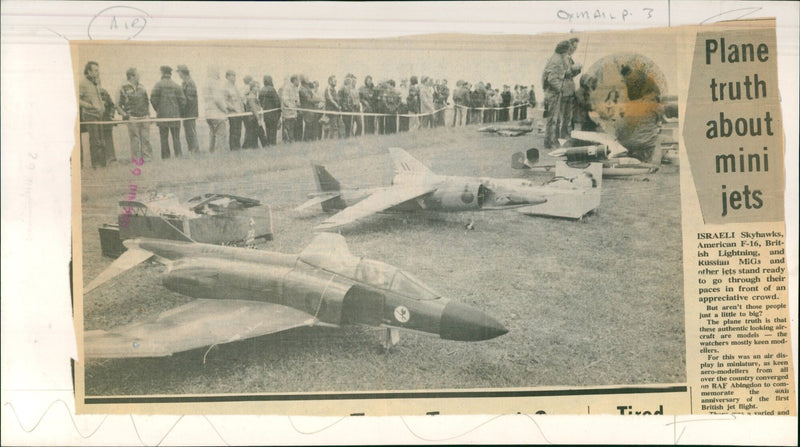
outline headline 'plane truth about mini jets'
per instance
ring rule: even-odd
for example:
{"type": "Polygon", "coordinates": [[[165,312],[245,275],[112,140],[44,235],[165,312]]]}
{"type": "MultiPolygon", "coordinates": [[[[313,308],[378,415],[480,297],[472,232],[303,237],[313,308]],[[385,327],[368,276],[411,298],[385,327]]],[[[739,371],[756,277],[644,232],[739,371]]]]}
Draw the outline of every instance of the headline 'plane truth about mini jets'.
{"type": "Polygon", "coordinates": [[[514,208],[525,214],[578,219],[600,206],[601,168],[599,164],[578,170],[570,169],[564,164],[560,167],[554,180],[544,185],[537,185],[526,179],[502,179],[437,175],[401,148],[389,148],[394,166],[393,186],[367,189],[343,189],[338,181],[322,166],[313,165],[318,191],[309,195],[310,199],[296,209],[300,210],[319,204],[325,212],[340,211],[319,224],[316,229],[327,229],[341,226],[382,211],[462,211],[495,210],[514,208]]]}
{"type": "Polygon", "coordinates": [[[260,336],[303,326],[337,326],[357,324],[387,328],[386,348],[398,342],[400,330],[436,335],[445,340],[476,341],[491,339],[505,334],[508,330],[495,319],[474,308],[443,298],[407,272],[385,263],[352,255],[341,235],[321,232],[299,255],[189,242],[153,239],[132,239],[124,242],[128,250],[85,288],[86,293],[126,270],[152,257],[168,266],[162,284],[168,289],[196,299],[163,313],[153,320],[136,322],[111,329],[86,331],[84,340],[85,354],[88,358],[153,357],[260,336]]]}

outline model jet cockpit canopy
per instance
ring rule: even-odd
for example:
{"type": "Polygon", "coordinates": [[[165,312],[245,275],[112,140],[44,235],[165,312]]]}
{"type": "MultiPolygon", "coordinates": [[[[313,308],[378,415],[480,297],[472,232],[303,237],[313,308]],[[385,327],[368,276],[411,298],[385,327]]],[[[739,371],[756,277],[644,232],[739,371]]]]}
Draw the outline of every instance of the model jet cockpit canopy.
{"type": "Polygon", "coordinates": [[[362,258],[356,269],[354,279],[382,288],[386,288],[397,293],[413,299],[422,300],[431,300],[440,298],[442,296],[432,290],[419,280],[408,273],[403,271],[398,268],[382,262],[369,259],[362,258]]]}

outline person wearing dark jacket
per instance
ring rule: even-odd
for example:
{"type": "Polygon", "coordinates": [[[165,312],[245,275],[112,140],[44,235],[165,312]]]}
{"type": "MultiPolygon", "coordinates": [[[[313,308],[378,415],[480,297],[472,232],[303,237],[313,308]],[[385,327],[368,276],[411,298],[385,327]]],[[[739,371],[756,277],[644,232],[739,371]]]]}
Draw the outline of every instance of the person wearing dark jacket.
{"type": "Polygon", "coordinates": [[[263,116],[264,122],[264,126],[267,139],[267,145],[277,145],[277,132],[281,114],[281,105],[280,98],[274,86],[272,76],[266,75],[263,78],[263,86],[259,92],[259,100],[262,110],[267,111],[263,116]]]}
{"type": "Polygon", "coordinates": [[[573,115],[573,121],[575,129],[580,125],[580,130],[585,131],[596,131],[598,126],[590,117],[589,113],[592,109],[590,98],[590,94],[596,87],[597,83],[597,79],[587,74],[583,74],[580,79],[579,83],[580,85],[575,94],[575,99],[573,115]]]}
{"type": "MultiPolygon", "coordinates": [[[[107,164],[116,161],[114,141],[113,140],[113,130],[116,124],[102,124],[105,148],[106,160],[107,164]]],[[[105,106],[104,112],[102,116],[102,121],[111,121],[115,119],[117,108],[109,93],[104,88],[100,87],[100,94],[105,106]]]]}
{"type": "Polygon", "coordinates": [[[359,99],[364,115],[364,130],[365,134],[374,134],[376,121],[375,116],[369,115],[376,112],[377,104],[377,99],[372,77],[368,75],[365,78],[364,85],[358,89],[359,99]]]}
{"type": "Polygon", "coordinates": [[[177,69],[178,73],[182,80],[182,89],[186,100],[185,105],[181,111],[181,118],[194,118],[192,119],[184,119],[183,123],[187,145],[188,149],[190,153],[195,153],[199,151],[199,146],[197,138],[196,125],[196,119],[198,116],[198,94],[196,85],[190,76],[190,72],[186,65],[178,65],[177,69]]]}
{"type": "Polygon", "coordinates": [[[512,95],[510,91],[510,85],[503,85],[503,91],[501,94],[501,106],[502,108],[499,115],[499,121],[505,122],[509,121],[509,112],[511,104],[512,99],[512,95]]]}
{"type": "Polygon", "coordinates": [[[321,134],[320,121],[322,114],[314,112],[308,110],[316,110],[318,106],[313,93],[313,82],[308,79],[304,76],[301,76],[300,87],[299,85],[298,93],[300,104],[300,108],[305,109],[300,116],[302,117],[302,125],[298,120],[298,126],[303,127],[303,141],[309,141],[318,140],[321,134]]]}
{"type": "Polygon", "coordinates": [[[186,99],[180,86],[171,80],[172,70],[170,66],[163,66],[160,68],[162,75],[161,80],[156,84],[151,92],[150,99],[158,118],[176,118],[176,121],[157,121],[160,133],[162,159],[170,158],[169,135],[172,134],[174,154],[177,158],[181,156],[180,128],[180,114],[186,103],[186,99]]]}

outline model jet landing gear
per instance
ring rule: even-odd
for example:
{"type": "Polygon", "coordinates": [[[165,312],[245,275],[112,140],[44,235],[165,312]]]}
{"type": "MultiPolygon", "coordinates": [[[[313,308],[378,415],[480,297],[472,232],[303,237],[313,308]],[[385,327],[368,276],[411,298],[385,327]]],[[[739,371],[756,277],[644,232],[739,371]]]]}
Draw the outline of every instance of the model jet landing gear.
{"type": "Polygon", "coordinates": [[[398,329],[392,328],[386,328],[385,335],[383,343],[383,347],[384,353],[388,353],[392,347],[399,343],[400,337],[400,333],[398,329]]]}

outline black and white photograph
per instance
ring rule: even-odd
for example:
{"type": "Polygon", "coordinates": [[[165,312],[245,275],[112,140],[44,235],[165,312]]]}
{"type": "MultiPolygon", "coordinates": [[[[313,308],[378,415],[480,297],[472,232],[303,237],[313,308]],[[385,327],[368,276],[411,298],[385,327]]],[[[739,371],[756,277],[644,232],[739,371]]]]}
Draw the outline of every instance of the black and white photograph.
{"type": "Polygon", "coordinates": [[[118,398],[158,396],[161,403],[185,396],[295,396],[301,400],[324,394],[376,397],[483,391],[490,392],[682,384],[686,382],[677,80],[675,42],[669,33],[655,33],[643,43],[624,31],[531,36],[438,35],[362,40],[151,42],[73,42],[73,64],[80,117],[79,194],[76,248],[82,295],[75,296],[75,314],[83,329],[77,373],[86,401],[113,402],[118,398]]]}

